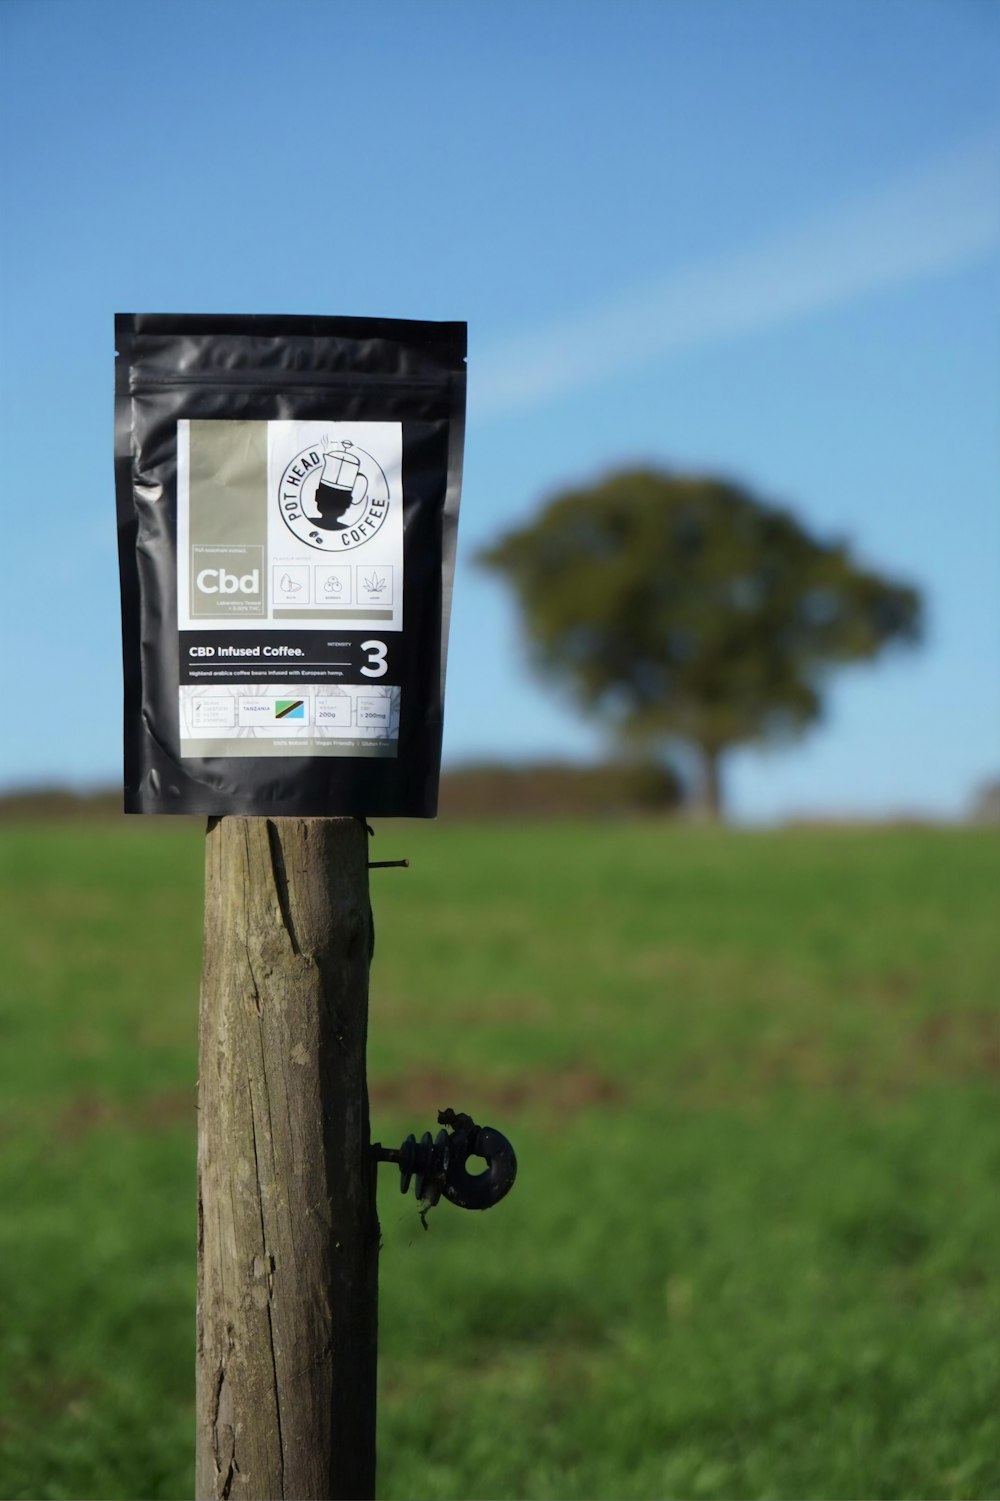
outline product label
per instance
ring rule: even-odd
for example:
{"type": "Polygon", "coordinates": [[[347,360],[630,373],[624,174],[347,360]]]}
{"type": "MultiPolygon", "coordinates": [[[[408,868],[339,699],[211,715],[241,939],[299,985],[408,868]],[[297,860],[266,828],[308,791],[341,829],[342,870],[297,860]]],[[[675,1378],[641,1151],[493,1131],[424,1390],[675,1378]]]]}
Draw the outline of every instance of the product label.
{"type": "Polygon", "coordinates": [[[399,733],[400,687],[393,663],[403,625],[403,547],[402,434],[399,422],[357,422],[184,420],[177,430],[179,704],[181,757],[334,755],[395,757],[399,733]]]}

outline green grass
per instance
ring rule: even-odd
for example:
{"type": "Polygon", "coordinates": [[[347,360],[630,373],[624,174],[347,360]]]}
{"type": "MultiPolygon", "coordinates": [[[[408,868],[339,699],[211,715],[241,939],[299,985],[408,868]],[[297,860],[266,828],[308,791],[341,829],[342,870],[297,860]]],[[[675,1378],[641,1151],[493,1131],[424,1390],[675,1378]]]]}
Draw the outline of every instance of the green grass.
{"type": "MultiPolygon", "coordinates": [[[[520,1177],[511,1198],[484,1217],[439,1207],[426,1234],[386,1168],[382,1188],[380,1494],[385,1498],[988,1497],[1000,1494],[1000,994],[1000,840],[988,832],[899,830],[730,834],[647,826],[381,826],[376,855],[412,857],[411,870],[372,873],[378,938],[370,1048],[374,1132],[385,1142],[432,1125],[437,1106],[464,1108],[507,1131],[519,1149],[520,1177]]],[[[0,851],[5,982],[0,1010],[0,1261],[0,1494],[6,1497],[182,1497],[192,1488],[195,1039],[201,908],[200,833],[137,823],[125,828],[7,830],[0,851]]]]}

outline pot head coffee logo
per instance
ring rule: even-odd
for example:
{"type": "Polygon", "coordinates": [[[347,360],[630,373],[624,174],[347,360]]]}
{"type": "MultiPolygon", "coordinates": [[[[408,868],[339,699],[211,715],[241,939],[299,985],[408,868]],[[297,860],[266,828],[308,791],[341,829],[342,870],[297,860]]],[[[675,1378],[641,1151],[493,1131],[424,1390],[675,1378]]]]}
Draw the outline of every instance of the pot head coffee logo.
{"type": "Polygon", "coordinates": [[[341,552],[365,543],[381,528],[390,506],[389,487],[384,472],[372,455],[350,441],[324,442],[303,450],[285,467],[279,487],[278,502],[285,525],[302,542],[324,552],[341,552]]]}

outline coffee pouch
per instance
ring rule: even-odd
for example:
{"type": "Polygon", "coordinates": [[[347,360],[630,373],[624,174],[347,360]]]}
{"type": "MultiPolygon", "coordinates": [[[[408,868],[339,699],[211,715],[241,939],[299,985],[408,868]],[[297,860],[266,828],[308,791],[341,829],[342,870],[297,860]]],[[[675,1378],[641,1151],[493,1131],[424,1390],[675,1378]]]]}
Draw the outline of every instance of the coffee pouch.
{"type": "Polygon", "coordinates": [[[466,327],[461,323],[300,316],[134,315],[116,317],[116,485],[123,624],[126,812],[269,815],[434,816],[437,807],[447,643],[464,436],[466,327]]]}

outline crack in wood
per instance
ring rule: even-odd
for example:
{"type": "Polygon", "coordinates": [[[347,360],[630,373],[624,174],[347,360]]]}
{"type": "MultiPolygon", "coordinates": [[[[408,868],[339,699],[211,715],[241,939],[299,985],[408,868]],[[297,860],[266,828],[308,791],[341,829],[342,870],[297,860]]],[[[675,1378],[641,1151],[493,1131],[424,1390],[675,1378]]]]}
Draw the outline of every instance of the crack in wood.
{"type": "MultiPolygon", "coordinates": [[[[226,1366],[223,1360],[217,1368],[213,1394],[211,1420],[212,1439],[216,1473],[215,1492],[220,1501],[228,1501],[235,1477],[239,1470],[235,1455],[235,1430],[232,1422],[225,1421],[222,1413],[223,1393],[226,1387],[226,1366]]],[[[225,1419],[233,1415],[227,1410],[225,1419]]]]}
{"type": "Polygon", "coordinates": [[[213,1393],[210,1421],[213,1438],[213,1448],[217,1470],[221,1470],[218,1427],[219,1411],[222,1387],[225,1379],[225,1368],[224,1363],[220,1362],[216,1374],[213,1393]]]}
{"type": "Polygon", "coordinates": [[[285,1494],[284,1476],[285,1472],[285,1453],[281,1414],[281,1391],[278,1374],[271,1307],[268,1302],[267,1310],[268,1332],[271,1355],[275,1400],[275,1413],[279,1448],[280,1470],[280,1484],[279,1495],[284,1498],[285,1494]]]}
{"type": "Polygon", "coordinates": [[[226,1475],[218,1492],[219,1497],[219,1501],[227,1501],[231,1493],[233,1481],[238,1470],[234,1458],[230,1457],[226,1475]]]}
{"type": "Polygon", "coordinates": [[[274,822],[269,819],[265,822],[271,865],[272,876],[283,926],[287,933],[294,953],[297,957],[302,953],[291,914],[289,888],[286,865],[280,835],[274,822]]]}
{"type": "MultiPolygon", "coordinates": [[[[250,1101],[250,1117],[261,1241],[261,1252],[264,1264],[268,1267],[266,1313],[274,1398],[275,1416],[279,1449],[280,1479],[279,1496],[284,1496],[285,1455],[281,1416],[281,1385],[279,1379],[271,1303],[273,1288],[273,1271],[276,1263],[268,1248],[264,1214],[264,1191],[261,1179],[253,1095],[252,1081],[248,1077],[248,1090],[250,1101]]],[[[265,1069],[263,1069],[264,1054],[263,1039],[261,1034],[262,1074],[270,1127],[270,1103],[265,1069]]],[[[272,1173],[274,1169],[273,1153],[275,1145],[271,1139],[272,1173]]]]}
{"type": "Polygon", "coordinates": [[[243,930],[242,939],[246,962],[252,987],[255,1007],[258,1017],[262,1014],[263,1002],[260,990],[257,983],[250,951],[249,936],[251,929],[251,920],[249,885],[251,865],[251,853],[248,828],[244,828],[244,839],[245,859],[243,865],[243,930]]]}

